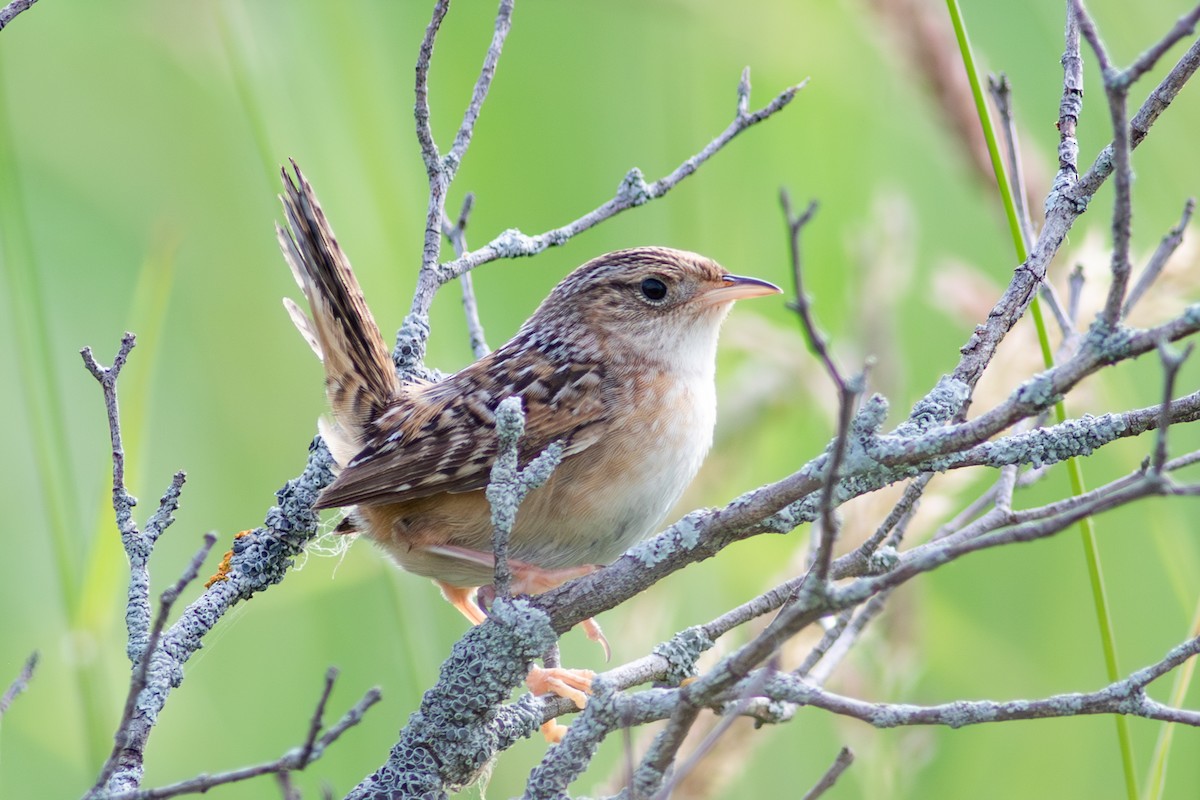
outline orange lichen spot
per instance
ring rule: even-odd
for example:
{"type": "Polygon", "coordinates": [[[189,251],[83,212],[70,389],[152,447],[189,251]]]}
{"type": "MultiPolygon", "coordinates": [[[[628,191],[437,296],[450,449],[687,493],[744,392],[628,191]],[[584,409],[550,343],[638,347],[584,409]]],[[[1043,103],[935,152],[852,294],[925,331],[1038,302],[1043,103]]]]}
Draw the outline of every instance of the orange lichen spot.
{"type": "MultiPolygon", "coordinates": [[[[227,580],[231,565],[231,560],[233,556],[232,548],[224,554],[215,574],[208,579],[205,584],[206,590],[216,583],[227,580]]],[[[252,533],[252,529],[242,531],[234,535],[235,539],[241,538],[252,533]]]]}

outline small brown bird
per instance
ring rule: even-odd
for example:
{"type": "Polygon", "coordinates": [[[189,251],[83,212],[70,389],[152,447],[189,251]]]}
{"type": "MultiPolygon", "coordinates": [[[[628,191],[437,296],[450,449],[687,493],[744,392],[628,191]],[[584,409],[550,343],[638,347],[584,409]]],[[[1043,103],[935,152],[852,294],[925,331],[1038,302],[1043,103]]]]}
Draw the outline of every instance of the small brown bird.
{"type": "MultiPolygon", "coordinates": [[[[280,244],[312,311],[311,322],[292,302],[284,300],[294,321],[323,361],[333,420],[322,420],[321,431],[341,471],[321,496],[317,507],[351,507],[355,524],[406,570],[435,580],[448,600],[475,624],[485,618],[475,599],[476,589],[492,583],[492,518],[485,491],[497,450],[494,414],[501,400],[521,396],[527,421],[520,449],[522,466],[554,442],[562,442],[564,458],[545,485],[531,492],[520,507],[508,545],[514,593],[540,593],[610,562],[656,528],[696,474],[711,443],[715,417],[715,356],[719,326],[735,300],[780,292],[767,281],[732,275],[714,262],[696,254],[658,247],[624,250],[601,256],[572,271],[549,295],[509,343],[439,383],[402,383],[354,276],[306,180],[296,168],[296,182],[284,170],[284,206],[290,231],[278,228],[280,244]]],[[[582,703],[587,678],[554,674],[544,687],[582,703]]],[[[588,635],[604,641],[593,622],[588,635]]]]}

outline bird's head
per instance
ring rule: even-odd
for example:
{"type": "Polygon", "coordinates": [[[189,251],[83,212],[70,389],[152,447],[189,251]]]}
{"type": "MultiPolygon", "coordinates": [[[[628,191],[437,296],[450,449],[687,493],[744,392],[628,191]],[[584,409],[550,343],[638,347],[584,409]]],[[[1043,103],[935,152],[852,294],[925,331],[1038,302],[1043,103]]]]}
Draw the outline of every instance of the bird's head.
{"type": "Polygon", "coordinates": [[[572,272],[551,293],[529,322],[561,329],[580,344],[597,345],[614,357],[626,352],[661,362],[705,357],[710,361],[720,325],[735,300],[780,293],[780,288],[764,280],[734,275],[712,260],[694,253],[661,247],[644,247],[613,252],[589,261],[572,272]]]}

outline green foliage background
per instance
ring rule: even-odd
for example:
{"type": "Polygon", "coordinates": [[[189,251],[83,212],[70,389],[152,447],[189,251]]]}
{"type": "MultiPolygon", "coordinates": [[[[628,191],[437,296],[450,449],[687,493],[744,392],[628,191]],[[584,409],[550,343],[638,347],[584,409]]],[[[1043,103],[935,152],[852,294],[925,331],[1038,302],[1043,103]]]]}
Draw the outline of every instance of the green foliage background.
{"type": "MultiPolygon", "coordinates": [[[[413,2],[44,0],[0,34],[0,234],[5,264],[0,302],[0,410],[8,423],[0,481],[4,556],[0,561],[0,684],[37,648],[43,664],[0,730],[0,796],[78,797],[107,753],[127,682],[122,615],[126,572],[108,504],[108,444],[99,392],[75,352],[90,344],[107,363],[126,328],[140,336],[122,384],[131,484],[145,519],[176,468],[189,471],[182,509],[151,562],[156,591],[173,582],[207,529],[222,539],[259,523],[280,484],[300,470],[322,405],[319,367],[280,309],[279,296],[298,294],[274,245],[278,164],[294,156],[313,182],[385,331],[395,330],[409,303],[424,225],[425,177],[412,132],[412,67],[430,4],[413,2]]],[[[741,138],[665,199],[628,213],[537,259],[491,264],[475,274],[490,341],[501,343],[570,268],[605,250],[652,242],[703,251],[735,270],[789,283],[777,188],[823,203],[804,245],[818,315],[850,365],[864,354],[865,303],[888,308],[895,359],[882,366],[896,417],[955,360],[971,324],[949,313],[937,274],[959,261],[1001,286],[1014,261],[993,187],[975,178],[952,131],[865,2],[566,2],[522,0],[495,84],[449,204],[474,190],[473,244],[512,226],[533,233],[564,223],[608,198],[631,165],[655,179],[696,151],[731,120],[740,69],[752,66],[756,108],[790,83],[812,79],[789,110],[741,138]],[[911,218],[911,273],[897,275],[881,297],[856,252],[881,222],[877,199],[897,196],[911,218]]],[[[298,782],[310,797],[327,781],[340,794],[378,765],[465,624],[425,580],[397,573],[362,542],[342,558],[318,558],[223,621],[172,696],[148,750],[146,786],[271,759],[301,740],[326,666],[342,667],[332,714],[378,683],[386,699],[298,782]]],[[[971,557],[901,591],[836,688],[868,699],[925,703],[1094,689],[1106,682],[1078,537],[1071,532],[1048,542],[971,557]]],[[[766,730],[720,797],[799,796],[848,742],[860,758],[830,797],[1121,797],[1114,727],[1108,718],[1013,723],[960,730],[878,730],[805,709],[790,724],[766,730]]],[[[809,361],[783,304],[766,300],[738,308],[719,369],[723,407],[716,452],[687,502],[712,505],[799,466],[829,439],[829,388],[809,361]]],[[[1098,521],[1124,670],[1150,663],[1187,634],[1200,583],[1193,501],[1149,502],[1098,521]]],[[[747,543],[669,580],[604,620],[619,661],[762,590],[804,546],[806,532],[747,543]]],[[[980,59],[1012,78],[1029,161],[1054,165],[1063,8],[1045,0],[962,3],[980,59]]],[[[1148,253],[1200,179],[1194,144],[1200,104],[1190,86],[1136,154],[1136,250],[1148,253]]],[[[438,42],[431,82],[434,130],[443,144],[453,135],[491,33],[493,3],[464,0],[453,8],[438,42]]],[[[1132,13],[1124,2],[1090,3],[1116,61],[1126,63],[1170,25],[1186,4],[1158,0],[1132,13]]],[[[1160,389],[1155,364],[1132,364],[1069,408],[1073,414],[1155,403],[1160,389]]],[[[470,361],[454,286],[435,305],[429,364],[451,371],[470,361]]],[[[1200,789],[1200,737],[1187,729],[1176,733],[1166,797],[1194,797],[1200,789]]],[[[488,793],[513,796],[546,746],[530,740],[498,760],[488,793]]],[[[1107,116],[1090,57],[1081,163],[1107,142],[1107,116]]],[[[1085,467],[1092,486],[1135,467],[1149,441],[1119,444],[1085,467]]],[[[575,791],[596,793],[623,757],[614,740],[575,791]]],[[[1107,227],[1108,187],[1072,235],[1072,245],[1107,227]]],[[[569,663],[600,668],[598,651],[574,632],[563,644],[569,663]]],[[[1160,726],[1134,720],[1135,744],[1143,776],[1160,726]]],[[[1067,479],[1058,471],[1022,503],[1062,495],[1067,479]]],[[[212,793],[223,798],[274,796],[261,781],[212,793]]],[[[1195,388],[1195,368],[1183,374],[1180,393],[1195,388]]],[[[1103,254],[1093,250],[1089,267],[1102,276],[1103,254]]]]}

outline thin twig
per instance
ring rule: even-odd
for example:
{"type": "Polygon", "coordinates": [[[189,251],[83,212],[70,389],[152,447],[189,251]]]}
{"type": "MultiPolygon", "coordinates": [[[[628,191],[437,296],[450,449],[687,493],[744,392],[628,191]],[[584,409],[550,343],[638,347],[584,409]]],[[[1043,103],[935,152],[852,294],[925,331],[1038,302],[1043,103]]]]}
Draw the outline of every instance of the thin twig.
{"type": "Polygon", "coordinates": [[[1035,700],[1020,700],[1005,702],[983,701],[962,701],[932,706],[866,702],[833,693],[784,673],[772,673],[767,679],[766,695],[776,699],[799,703],[857,719],[879,728],[916,725],[944,725],[956,728],[970,725],[1008,721],[1097,714],[1123,714],[1200,726],[1200,712],[1172,708],[1149,699],[1145,694],[1145,687],[1200,652],[1200,636],[1176,646],[1161,660],[1095,692],[1063,694],[1035,700]]]}
{"type": "Polygon", "coordinates": [[[1029,211],[1029,202],[1011,100],[1011,85],[1006,74],[1002,73],[998,76],[988,75],[988,88],[999,113],[1009,171],[1013,189],[1013,197],[1017,210],[1020,231],[1026,250],[1031,249],[1033,242],[1033,229],[1029,211]]]}
{"type": "Polygon", "coordinates": [[[418,51],[418,57],[415,69],[415,93],[414,115],[416,126],[416,134],[427,173],[431,179],[442,170],[438,149],[433,137],[430,122],[430,111],[428,99],[428,75],[436,37],[445,16],[449,9],[449,0],[438,0],[435,4],[431,20],[427,27],[418,51]]]}
{"type": "Polygon", "coordinates": [[[686,160],[669,174],[652,183],[647,183],[639,169],[631,169],[622,180],[614,197],[582,216],[560,227],[531,236],[516,229],[506,230],[487,244],[452,261],[425,269],[420,273],[410,314],[420,317],[426,316],[434,295],[440,286],[483,264],[503,258],[515,258],[535,255],[552,246],[561,246],[575,236],[624,211],[662,197],[743,132],[777,113],[791,103],[804,83],[787,88],[765,106],[754,112],[742,113],[741,107],[747,80],[745,74],[739,85],[739,109],[729,126],[697,153],[686,160]]]}
{"type": "Polygon", "coordinates": [[[789,233],[789,251],[797,299],[788,305],[799,317],[802,329],[810,349],[822,362],[838,393],[839,409],[837,431],[826,468],[820,503],[820,538],[814,560],[816,578],[822,582],[826,579],[838,530],[838,524],[833,512],[834,504],[834,492],[839,479],[839,472],[845,453],[855,399],[861,391],[860,381],[853,386],[845,380],[829,352],[827,340],[817,327],[812,315],[810,302],[804,289],[800,239],[803,229],[812,219],[818,208],[816,201],[812,201],[801,214],[794,214],[789,193],[781,188],[780,199],[789,233]]]}
{"type": "Polygon", "coordinates": [[[870,623],[882,613],[891,595],[891,590],[885,590],[870,598],[852,617],[839,636],[825,651],[811,668],[806,677],[809,681],[818,685],[824,685],[843,658],[848,654],[850,649],[860,638],[870,623]]]}
{"type": "Polygon", "coordinates": [[[1164,372],[1163,401],[1151,466],[1155,474],[1161,474],[1167,462],[1168,452],[1168,429],[1171,423],[1170,407],[1176,379],[1180,368],[1192,351],[1195,343],[1190,341],[1181,352],[1164,343],[1159,345],[1159,354],[1164,372]]]}
{"type": "Polygon", "coordinates": [[[804,796],[801,800],[816,800],[827,791],[833,787],[842,774],[853,762],[855,754],[847,747],[843,747],[839,752],[833,763],[819,781],[804,796]]]}
{"type": "MultiPolygon", "coordinates": [[[[381,699],[379,688],[372,688],[333,726],[320,736],[307,752],[301,747],[292,749],[274,761],[212,775],[204,774],[173,784],[152,789],[138,789],[105,795],[102,800],[161,800],[186,794],[204,793],[218,786],[239,782],[264,775],[279,775],[301,770],[321,757],[332,744],[347,730],[360,722],[368,709],[381,699]]],[[[322,706],[328,694],[326,689],[320,701],[322,706]]]]}
{"type": "Polygon", "coordinates": [[[511,18],[513,7],[513,0],[500,0],[499,6],[494,24],[492,40],[473,90],[471,101],[468,105],[450,151],[447,155],[444,164],[448,181],[452,181],[468,147],[482,106],[488,94],[505,41],[511,27],[511,18]]]}
{"type": "Polygon", "coordinates": [[[1131,147],[1127,113],[1128,83],[1125,75],[1114,67],[1094,25],[1081,0],[1071,0],[1079,21],[1081,33],[1088,42],[1096,56],[1103,76],[1113,132],[1112,150],[1115,196],[1112,223],[1113,248],[1111,265],[1112,279],[1101,319],[1110,327],[1115,326],[1119,320],[1131,270],[1130,255],[1132,207],[1132,170],[1130,164],[1131,147]]]}
{"type": "Polygon", "coordinates": [[[323,689],[314,712],[311,718],[309,730],[304,742],[301,747],[299,761],[303,764],[309,763],[318,737],[323,726],[324,711],[339,673],[337,667],[330,667],[325,673],[323,689]]]}
{"type": "Polygon", "coordinates": [[[1068,315],[1073,323],[1077,322],[1082,294],[1085,283],[1085,276],[1082,264],[1076,264],[1069,275],[1068,296],[1068,315]]]}
{"type": "Polygon", "coordinates": [[[726,711],[719,723],[713,728],[695,748],[684,762],[676,767],[658,791],[653,795],[652,800],[668,800],[676,786],[697,768],[699,764],[712,750],[738,719],[748,708],[754,698],[758,696],[764,683],[772,668],[765,668],[759,674],[759,680],[747,682],[739,698],[732,708],[726,711]]]}
{"type": "MultiPolygon", "coordinates": [[[[1148,134],[1151,127],[1174,100],[1180,91],[1200,67],[1200,39],[1193,44],[1155,88],[1149,92],[1146,99],[1129,123],[1130,147],[1137,148],[1148,134]]],[[[1089,168],[1067,192],[1067,199],[1074,203],[1086,203],[1114,170],[1113,147],[1110,143],[1095,159],[1089,168]]],[[[1159,52],[1159,47],[1151,47],[1147,53],[1159,52]]],[[[1076,5],[1072,2],[1068,7],[1073,11],[1076,5]]]]}
{"type": "MultiPolygon", "coordinates": [[[[466,319],[470,345],[474,356],[478,360],[490,353],[479,314],[471,273],[468,272],[459,277],[462,291],[462,302],[466,319]]],[[[451,243],[456,255],[461,256],[467,249],[465,233],[475,198],[473,193],[469,193],[465,196],[457,221],[451,224],[448,218],[443,215],[443,233],[451,243]]]]}
{"type": "Polygon", "coordinates": [[[147,686],[151,663],[157,653],[162,633],[172,607],[188,584],[194,580],[216,541],[216,536],[209,533],[204,535],[203,544],[191,560],[178,580],[161,594],[158,609],[145,646],[134,668],[121,720],[114,735],[114,747],[101,770],[97,780],[88,796],[99,796],[108,787],[108,783],[119,767],[128,766],[131,762],[140,766],[145,754],[131,742],[130,723],[135,712],[138,698],[147,686]]]}
{"type": "Polygon", "coordinates": [[[1178,224],[1167,232],[1163,237],[1126,299],[1122,312],[1122,318],[1127,317],[1136,303],[1159,276],[1170,258],[1182,242],[1184,232],[1195,208],[1195,198],[1189,198],[1185,203],[1181,218],[1178,224]]]}
{"type": "MultiPolygon", "coordinates": [[[[863,559],[864,568],[867,561],[893,532],[904,519],[910,518],[934,473],[923,473],[908,484],[902,496],[873,534],[860,545],[851,555],[863,559]]],[[[898,542],[900,537],[896,537],[891,543],[894,548],[898,542]]]]}
{"type": "Polygon", "coordinates": [[[0,719],[15,699],[26,690],[36,668],[39,658],[38,652],[34,651],[27,659],[19,673],[0,698],[0,719]]]}
{"type": "Polygon", "coordinates": [[[1157,62],[1168,50],[1185,37],[1193,35],[1200,20],[1200,5],[1180,17],[1170,31],[1146,50],[1124,71],[1123,80],[1128,83],[1133,83],[1154,67],[1157,62]]]}
{"type": "Polygon", "coordinates": [[[421,271],[431,268],[440,258],[441,222],[444,213],[445,199],[450,182],[431,131],[428,97],[428,75],[437,33],[449,8],[449,0],[438,0],[435,5],[430,23],[427,27],[420,46],[415,71],[415,94],[414,115],[418,142],[427,173],[429,189],[428,205],[422,257],[421,271]]]}

